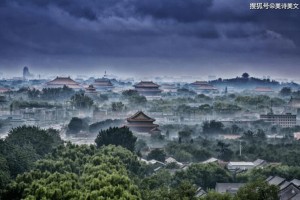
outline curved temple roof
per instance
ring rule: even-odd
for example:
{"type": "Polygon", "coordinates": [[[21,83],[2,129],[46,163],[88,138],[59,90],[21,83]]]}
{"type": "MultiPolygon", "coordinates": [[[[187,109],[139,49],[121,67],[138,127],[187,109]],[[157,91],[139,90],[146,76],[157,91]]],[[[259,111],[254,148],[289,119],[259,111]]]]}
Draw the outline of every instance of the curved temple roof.
{"type": "Polygon", "coordinates": [[[58,87],[66,85],[67,86],[70,88],[81,88],[81,86],[76,82],[69,77],[58,77],[58,75],[55,79],[46,83],[47,86],[56,86],[58,87]]]}
{"type": "Polygon", "coordinates": [[[139,111],[132,116],[128,118],[127,119],[128,122],[138,121],[143,122],[153,122],[156,120],[148,116],[141,111],[139,111]]]}
{"type": "Polygon", "coordinates": [[[151,81],[142,81],[134,85],[134,87],[159,87],[159,85],[151,81]]]}

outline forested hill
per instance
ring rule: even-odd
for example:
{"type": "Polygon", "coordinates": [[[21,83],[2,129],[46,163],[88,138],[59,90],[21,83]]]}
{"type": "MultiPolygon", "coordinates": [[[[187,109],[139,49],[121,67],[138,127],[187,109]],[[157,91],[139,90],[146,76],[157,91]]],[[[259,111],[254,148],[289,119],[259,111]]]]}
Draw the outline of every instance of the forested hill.
{"type": "Polygon", "coordinates": [[[282,87],[290,87],[295,89],[299,89],[299,84],[293,82],[285,83],[281,83],[275,80],[271,80],[268,78],[263,79],[252,77],[247,73],[245,73],[240,77],[239,77],[228,79],[222,79],[220,78],[215,80],[209,81],[209,83],[215,86],[232,87],[247,89],[255,87],[269,87],[275,89],[282,87]]]}

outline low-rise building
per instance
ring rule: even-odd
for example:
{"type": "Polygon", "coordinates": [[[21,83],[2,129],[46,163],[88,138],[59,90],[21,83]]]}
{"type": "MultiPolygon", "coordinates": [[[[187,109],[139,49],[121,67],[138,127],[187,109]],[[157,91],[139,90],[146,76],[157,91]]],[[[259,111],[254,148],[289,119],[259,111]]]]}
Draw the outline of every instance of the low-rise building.
{"type": "Polygon", "coordinates": [[[219,138],[226,140],[236,140],[241,138],[242,136],[243,135],[231,134],[223,134],[219,136],[221,137],[219,138]]]}
{"type": "Polygon", "coordinates": [[[105,78],[96,79],[93,84],[93,85],[96,89],[98,91],[109,91],[113,90],[114,86],[113,85],[109,79],[104,77],[105,78]]]}
{"type": "Polygon", "coordinates": [[[195,196],[199,198],[200,197],[204,197],[207,193],[202,187],[198,187],[196,191],[196,192],[195,196]]]}
{"type": "Polygon", "coordinates": [[[210,158],[202,162],[202,164],[215,163],[219,162],[219,159],[213,157],[211,158],[210,158]]]}
{"type": "Polygon", "coordinates": [[[223,193],[236,194],[239,189],[243,186],[244,186],[245,183],[216,183],[215,191],[219,193],[223,193]]]}
{"type": "Polygon", "coordinates": [[[282,127],[292,127],[296,126],[296,120],[297,116],[290,113],[284,114],[276,114],[270,113],[268,114],[260,115],[260,119],[264,121],[272,124],[273,125],[278,125],[282,127]]]}
{"type": "Polygon", "coordinates": [[[5,93],[10,91],[10,89],[6,88],[0,88],[0,93],[5,93]]]}
{"type": "Polygon", "coordinates": [[[254,92],[259,93],[268,94],[269,93],[273,93],[274,91],[272,88],[268,87],[256,87],[254,90],[254,92]]]}
{"type": "Polygon", "coordinates": [[[299,200],[300,194],[300,189],[299,184],[300,186],[300,180],[296,179],[291,180],[293,181],[288,181],[284,178],[276,176],[271,176],[266,179],[266,180],[268,183],[268,184],[277,186],[279,189],[279,193],[278,195],[280,200],[299,200]]]}
{"type": "Polygon", "coordinates": [[[266,180],[270,185],[274,185],[278,186],[285,182],[285,179],[281,177],[275,176],[271,176],[266,179],[266,180]]]}
{"type": "Polygon", "coordinates": [[[178,167],[182,167],[185,165],[183,163],[179,162],[175,159],[172,157],[168,157],[165,161],[166,164],[176,163],[176,165],[180,166],[178,167]]]}
{"type": "Polygon", "coordinates": [[[259,159],[258,159],[253,162],[253,163],[256,168],[262,168],[268,164],[265,160],[259,159]]]}
{"type": "Polygon", "coordinates": [[[279,196],[280,200],[300,200],[295,196],[298,196],[299,198],[300,192],[300,188],[298,187],[294,184],[290,182],[289,182],[287,183],[286,183],[280,187],[280,189],[279,196]]]}
{"type": "Polygon", "coordinates": [[[255,166],[253,162],[245,162],[241,161],[239,162],[229,162],[227,166],[228,170],[242,170],[240,171],[251,169],[255,167],[255,166]]]}

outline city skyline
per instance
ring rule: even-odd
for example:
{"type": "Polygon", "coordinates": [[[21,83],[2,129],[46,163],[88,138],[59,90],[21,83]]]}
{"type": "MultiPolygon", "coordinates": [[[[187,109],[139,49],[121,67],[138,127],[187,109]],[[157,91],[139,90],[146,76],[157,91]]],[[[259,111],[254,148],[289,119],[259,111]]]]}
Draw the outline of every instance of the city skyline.
{"type": "Polygon", "coordinates": [[[110,79],[125,80],[133,80],[137,81],[146,80],[152,81],[154,80],[158,81],[159,80],[163,82],[190,82],[199,80],[202,81],[207,81],[216,80],[220,78],[223,79],[230,79],[238,77],[242,77],[243,73],[248,73],[250,77],[261,79],[267,79],[274,80],[280,82],[292,82],[299,83],[300,79],[283,76],[270,76],[270,74],[253,74],[248,71],[240,71],[241,73],[233,73],[227,76],[223,74],[183,74],[185,73],[170,75],[153,75],[135,76],[129,73],[125,74],[120,73],[117,71],[98,70],[93,73],[84,73],[78,74],[78,73],[66,70],[64,73],[46,73],[42,71],[33,71],[29,66],[25,66],[19,68],[11,74],[0,71],[0,78],[5,79],[24,79],[24,68],[29,69],[30,76],[27,80],[48,79],[52,79],[56,77],[69,77],[77,79],[77,78],[81,79],[86,80],[90,78],[100,78],[105,77],[110,79]]]}

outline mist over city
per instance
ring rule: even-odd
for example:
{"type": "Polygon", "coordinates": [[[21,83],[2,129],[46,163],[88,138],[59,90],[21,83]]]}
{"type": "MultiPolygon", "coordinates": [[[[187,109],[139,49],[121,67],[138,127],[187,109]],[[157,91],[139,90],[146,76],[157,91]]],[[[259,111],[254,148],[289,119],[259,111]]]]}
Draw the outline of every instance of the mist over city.
{"type": "Polygon", "coordinates": [[[0,200],[63,200],[68,199],[107,200],[300,200],[300,38],[300,14],[298,1],[261,2],[246,0],[100,0],[0,0],[0,200]]]}

